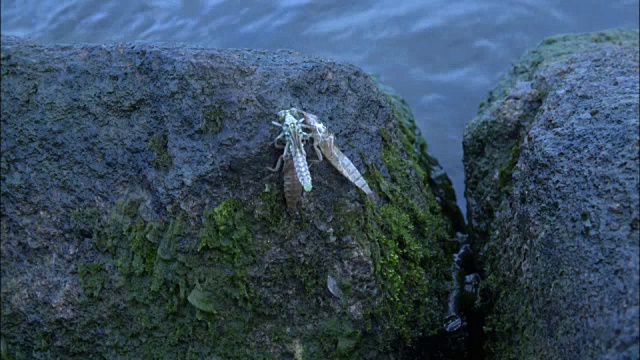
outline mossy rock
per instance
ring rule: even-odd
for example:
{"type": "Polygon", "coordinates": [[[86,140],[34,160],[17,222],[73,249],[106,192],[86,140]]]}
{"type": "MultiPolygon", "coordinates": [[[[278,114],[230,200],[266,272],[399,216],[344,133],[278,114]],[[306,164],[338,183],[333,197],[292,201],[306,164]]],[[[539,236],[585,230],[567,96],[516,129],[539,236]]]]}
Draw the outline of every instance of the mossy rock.
{"type": "Polygon", "coordinates": [[[482,304],[479,310],[487,315],[485,329],[487,356],[501,359],[576,358],[638,358],[638,336],[638,214],[638,186],[637,170],[638,86],[638,30],[612,30],[597,33],[559,35],[547,39],[526,54],[486,97],[477,116],[468,125],[465,132],[464,155],[470,238],[484,260],[486,279],[481,286],[482,304]]]}
{"type": "Polygon", "coordinates": [[[357,67],[285,51],[219,50],[145,44],[85,45],[43,45],[14,38],[2,38],[2,142],[3,211],[2,218],[2,338],[8,355],[17,358],[174,358],[178,359],[349,358],[401,358],[406,343],[440,331],[447,294],[451,257],[443,251],[443,243],[454,234],[455,222],[450,219],[452,192],[439,186],[447,179],[437,174],[405,103],[384,91],[357,67]],[[278,111],[295,106],[315,114],[336,134],[338,145],[360,170],[379,199],[375,204],[325,161],[311,166],[315,189],[303,197],[298,216],[286,213],[282,175],[265,169],[274,164],[281,151],[271,146],[278,130],[270,124],[278,111]]]}

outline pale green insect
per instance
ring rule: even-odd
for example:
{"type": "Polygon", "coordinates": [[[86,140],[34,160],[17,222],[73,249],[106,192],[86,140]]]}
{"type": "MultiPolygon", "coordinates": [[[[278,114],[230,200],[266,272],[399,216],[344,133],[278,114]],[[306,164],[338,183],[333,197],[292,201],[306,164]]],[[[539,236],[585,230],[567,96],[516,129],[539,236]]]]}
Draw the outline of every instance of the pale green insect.
{"type": "MultiPolygon", "coordinates": [[[[312,190],[312,183],[308,165],[306,159],[306,153],[304,149],[304,141],[308,140],[311,135],[302,130],[308,126],[302,123],[304,119],[294,107],[293,109],[279,111],[278,115],[282,123],[272,122],[276,126],[280,127],[282,131],[274,141],[274,145],[278,148],[284,148],[284,152],[279,158],[274,168],[269,169],[276,172],[280,167],[289,157],[292,158],[294,169],[298,180],[302,185],[303,189],[308,192],[312,190]],[[284,138],[285,142],[284,146],[277,142],[284,138]],[[299,120],[296,115],[301,118],[299,120]]],[[[287,188],[284,192],[287,193],[287,188]]]]}

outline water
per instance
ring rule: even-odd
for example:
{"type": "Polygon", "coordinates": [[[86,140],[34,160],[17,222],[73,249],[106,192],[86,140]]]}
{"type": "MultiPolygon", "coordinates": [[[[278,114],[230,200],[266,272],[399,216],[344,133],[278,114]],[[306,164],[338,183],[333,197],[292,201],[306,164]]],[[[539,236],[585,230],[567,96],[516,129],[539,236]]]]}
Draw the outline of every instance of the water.
{"type": "Polygon", "coordinates": [[[547,36],[569,32],[588,32],[617,27],[638,28],[639,0],[515,0],[511,1],[469,0],[448,1],[444,0],[378,1],[360,0],[350,4],[346,1],[279,0],[267,2],[254,0],[182,1],[166,0],[124,1],[104,0],[68,1],[2,0],[1,34],[29,37],[48,43],[69,42],[103,43],[140,40],[183,43],[220,48],[289,48],[304,54],[318,55],[354,64],[380,77],[381,81],[395,88],[408,102],[433,155],[437,157],[453,181],[459,204],[464,209],[464,177],[462,163],[462,138],[464,126],[476,113],[479,102],[496,81],[524,52],[547,36]]]}

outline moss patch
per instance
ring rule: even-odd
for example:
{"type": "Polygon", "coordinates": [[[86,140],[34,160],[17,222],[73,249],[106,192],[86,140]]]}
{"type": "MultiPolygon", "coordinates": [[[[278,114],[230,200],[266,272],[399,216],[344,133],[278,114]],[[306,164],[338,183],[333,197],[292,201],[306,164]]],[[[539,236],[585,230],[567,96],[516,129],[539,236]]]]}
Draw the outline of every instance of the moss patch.
{"type": "Polygon", "coordinates": [[[161,135],[157,135],[151,138],[151,139],[147,145],[147,149],[151,150],[154,155],[154,158],[151,163],[154,168],[158,170],[165,170],[172,164],[173,156],[168,153],[168,136],[165,134],[161,135]]]}
{"type": "Polygon", "coordinates": [[[367,209],[366,230],[368,239],[375,242],[376,271],[382,282],[384,296],[382,306],[378,309],[380,317],[407,343],[413,338],[421,334],[434,333],[440,328],[441,316],[438,310],[446,295],[446,288],[441,285],[446,283],[447,258],[441,249],[440,243],[446,240],[451,234],[450,226],[442,216],[440,207],[435,198],[425,185],[411,183],[411,171],[426,176],[426,169],[416,169],[415,163],[408,158],[404,158],[388,132],[381,130],[383,141],[383,158],[391,175],[391,181],[383,177],[378,170],[370,166],[367,171],[369,183],[386,198],[387,203],[379,207],[368,202],[367,209]]]}
{"type": "Polygon", "coordinates": [[[79,267],[79,273],[82,283],[82,288],[86,295],[90,297],[98,297],[103,289],[104,287],[104,274],[101,274],[103,267],[101,263],[97,263],[95,264],[81,264],[79,267]]]}
{"type": "Polygon", "coordinates": [[[197,251],[204,249],[202,248],[216,249],[221,261],[231,264],[238,263],[240,257],[251,250],[252,235],[248,225],[248,217],[244,210],[240,200],[231,198],[226,200],[216,208],[205,210],[203,216],[203,228],[201,234],[201,243],[197,251]]]}
{"type": "Polygon", "coordinates": [[[285,211],[283,211],[284,192],[281,184],[269,183],[265,185],[265,189],[258,194],[258,199],[255,206],[253,215],[258,225],[262,225],[266,228],[265,231],[279,232],[284,225],[286,217],[285,211]]]}
{"type": "MultiPolygon", "coordinates": [[[[231,198],[225,201],[216,208],[204,210],[203,227],[201,233],[201,243],[198,249],[210,265],[205,269],[199,269],[200,274],[198,283],[189,296],[188,300],[193,306],[211,315],[199,316],[206,321],[215,342],[220,345],[225,356],[248,350],[241,334],[247,334],[251,329],[252,309],[252,301],[255,297],[252,283],[248,272],[254,261],[253,237],[249,225],[249,217],[240,200],[231,198]]],[[[243,355],[248,357],[249,353],[243,355]]]]}
{"type": "Polygon", "coordinates": [[[521,147],[518,143],[512,147],[509,158],[500,168],[498,174],[498,184],[501,191],[509,193],[511,190],[511,183],[513,171],[518,161],[519,157],[521,153],[521,147]]]}
{"type": "Polygon", "coordinates": [[[252,239],[247,220],[249,219],[239,200],[229,199],[215,208],[204,210],[201,224],[181,211],[173,215],[169,222],[147,222],[139,215],[141,200],[135,200],[119,203],[115,211],[100,221],[94,232],[95,247],[108,254],[119,273],[114,279],[100,279],[98,275],[106,275],[98,266],[86,265],[83,269],[83,287],[95,293],[98,284],[105,283],[112,297],[125,294],[127,324],[114,324],[125,337],[142,336],[146,345],[136,350],[130,348],[123,350],[122,355],[138,354],[149,358],[161,358],[169,355],[174,358],[201,358],[206,355],[215,354],[229,359],[252,358],[252,348],[245,345],[251,314],[252,288],[246,271],[253,261],[252,239]],[[148,333],[164,334],[169,343],[159,342],[154,338],[148,338],[148,333]],[[174,328],[167,328],[166,324],[174,324],[174,328]]]}
{"type": "Polygon", "coordinates": [[[219,106],[209,108],[202,110],[202,116],[203,122],[200,127],[200,132],[206,134],[210,134],[214,135],[219,133],[222,129],[222,127],[225,115],[223,109],[219,106]]]}

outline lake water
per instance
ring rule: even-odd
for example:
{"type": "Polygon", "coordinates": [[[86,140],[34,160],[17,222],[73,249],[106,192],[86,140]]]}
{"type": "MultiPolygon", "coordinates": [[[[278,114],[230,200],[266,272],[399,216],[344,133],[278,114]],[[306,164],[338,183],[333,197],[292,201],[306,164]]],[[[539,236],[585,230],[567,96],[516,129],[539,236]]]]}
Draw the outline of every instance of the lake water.
{"type": "Polygon", "coordinates": [[[179,42],[218,48],[258,48],[271,49],[288,48],[302,53],[322,56],[354,64],[377,76],[407,100],[432,154],[436,156],[453,181],[459,204],[464,209],[464,177],[462,163],[462,138],[464,126],[476,113],[479,102],[500,76],[528,49],[550,35],[569,32],[588,32],[617,27],[638,28],[639,0],[515,0],[511,1],[467,0],[350,1],[294,0],[262,1],[252,0],[186,1],[159,0],[137,1],[116,1],[102,0],[70,1],[2,0],[1,5],[1,34],[29,37],[48,43],[67,42],[101,43],[142,40],[146,41],[179,42]]]}

